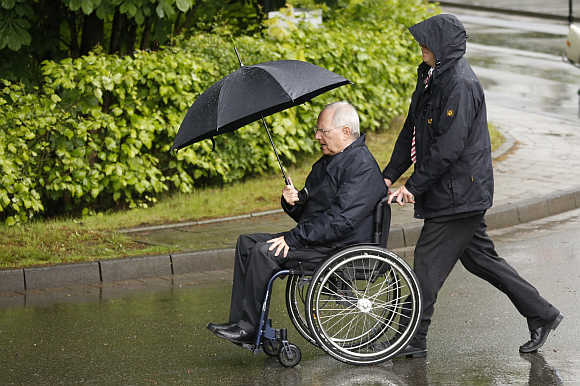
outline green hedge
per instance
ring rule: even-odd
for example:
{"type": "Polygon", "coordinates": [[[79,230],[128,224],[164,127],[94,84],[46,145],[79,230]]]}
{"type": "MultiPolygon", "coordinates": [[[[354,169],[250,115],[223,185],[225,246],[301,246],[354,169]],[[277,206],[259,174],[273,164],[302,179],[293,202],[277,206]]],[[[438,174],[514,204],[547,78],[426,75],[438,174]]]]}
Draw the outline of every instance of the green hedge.
{"type": "MultiPolygon", "coordinates": [[[[133,56],[121,57],[106,55],[98,50],[82,58],[43,63],[43,83],[40,89],[26,90],[22,85],[0,80],[0,217],[9,225],[43,214],[51,215],[83,210],[99,210],[121,206],[148,205],[165,192],[176,191],[187,192],[206,184],[225,183],[278,167],[262,126],[252,124],[233,133],[217,137],[215,152],[209,140],[195,144],[175,154],[168,151],[188,108],[199,94],[213,83],[238,67],[231,40],[225,32],[221,34],[202,34],[178,39],[174,46],[153,52],[138,51],[133,56]]],[[[236,44],[245,64],[282,59],[297,59],[309,61],[345,76],[355,83],[323,95],[304,105],[268,117],[275,141],[286,163],[293,162],[298,154],[317,150],[312,135],[318,111],[326,103],[339,99],[350,100],[360,111],[363,130],[376,130],[404,111],[413,85],[419,52],[406,28],[429,15],[434,10],[422,1],[390,0],[363,0],[342,9],[329,10],[323,28],[313,28],[302,25],[291,30],[283,30],[271,24],[265,36],[247,36],[237,39],[236,44]]]]}

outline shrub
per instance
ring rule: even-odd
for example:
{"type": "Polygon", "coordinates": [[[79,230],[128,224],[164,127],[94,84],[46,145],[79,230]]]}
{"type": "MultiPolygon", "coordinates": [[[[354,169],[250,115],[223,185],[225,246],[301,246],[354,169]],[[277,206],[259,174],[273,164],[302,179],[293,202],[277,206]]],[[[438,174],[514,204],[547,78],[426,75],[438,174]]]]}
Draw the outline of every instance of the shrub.
{"type": "MultiPolygon", "coordinates": [[[[96,50],[83,57],[42,63],[43,83],[40,89],[26,90],[19,84],[3,81],[0,91],[0,216],[10,225],[42,213],[53,214],[153,203],[160,194],[170,191],[190,192],[193,188],[207,184],[225,183],[276,168],[277,163],[263,128],[255,123],[233,133],[215,137],[215,152],[210,141],[202,141],[176,153],[169,152],[173,139],[186,112],[197,96],[213,83],[238,67],[231,38],[226,32],[200,35],[179,38],[174,46],[153,52],[139,51],[132,56],[119,57],[96,50]]],[[[358,108],[364,130],[376,130],[404,111],[414,84],[415,68],[420,57],[406,27],[428,16],[431,8],[420,1],[367,0],[355,2],[342,10],[331,11],[322,29],[302,25],[284,31],[270,24],[266,36],[243,36],[235,42],[246,64],[282,59],[306,60],[348,77],[355,85],[342,87],[301,106],[267,117],[274,140],[285,162],[293,162],[298,154],[316,151],[311,130],[315,127],[317,114],[325,103],[341,99],[348,100],[358,108]]]]}

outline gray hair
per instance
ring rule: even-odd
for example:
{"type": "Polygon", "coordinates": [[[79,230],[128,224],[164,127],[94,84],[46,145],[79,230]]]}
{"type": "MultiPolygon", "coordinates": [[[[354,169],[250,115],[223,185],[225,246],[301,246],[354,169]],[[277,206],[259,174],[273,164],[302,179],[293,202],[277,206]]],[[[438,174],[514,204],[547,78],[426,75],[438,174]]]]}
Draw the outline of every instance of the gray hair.
{"type": "Polygon", "coordinates": [[[332,124],[336,127],[346,126],[350,128],[351,132],[351,137],[356,138],[360,137],[360,123],[358,114],[355,108],[349,103],[345,101],[339,101],[327,105],[324,110],[330,109],[333,113],[332,124]]]}

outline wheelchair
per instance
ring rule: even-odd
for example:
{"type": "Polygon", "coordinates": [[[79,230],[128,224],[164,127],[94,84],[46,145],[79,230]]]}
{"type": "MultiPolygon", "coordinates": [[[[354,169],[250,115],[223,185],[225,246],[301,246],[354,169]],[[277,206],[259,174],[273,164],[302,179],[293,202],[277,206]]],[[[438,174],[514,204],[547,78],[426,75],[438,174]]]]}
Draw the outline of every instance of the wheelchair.
{"type": "Polygon", "coordinates": [[[385,197],[376,205],[374,217],[373,243],[356,245],[341,250],[318,263],[304,262],[293,268],[281,270],[273,275],[267,286],[255,343],[242,345],[255,353],[261,351],[270,356],[277,356],[280,363],[286,367],[295,367],[301,361],[301,352],[298,346],[289,342],[286,328],[274,329],[268,315],[273,283],[277,278],[287,277],[285,296],[287,309],[291,321],[298,332],[308,341],[339,361],[355,365],[371,365],[385,361],[393,357],[409,343],[419,325],[422,299],[418,282],[411,268],[403,259],[386,249],[392,211],[385,197]]]}

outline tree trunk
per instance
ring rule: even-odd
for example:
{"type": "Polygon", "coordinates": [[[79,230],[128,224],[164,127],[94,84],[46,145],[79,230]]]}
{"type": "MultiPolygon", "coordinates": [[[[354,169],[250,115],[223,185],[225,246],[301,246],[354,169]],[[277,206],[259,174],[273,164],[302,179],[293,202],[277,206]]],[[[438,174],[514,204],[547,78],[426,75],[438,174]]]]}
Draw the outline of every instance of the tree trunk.
{"type": "Polygon", "coordinates": [[[125,55],[132,55],[135,49],[136,41],[137,29],[137,25],[135,21],[131,19],[126,18],[124,23],[126,27],[126,33],[124,34],[125,38],[122,43],[123,47],[122,54],[125,55]]]}
{"type": "Polygon", "coordinates": [[[103,45],[104,39],[104,21],[97,17],[96,12],[93,13],[84,17],[84,22],[83,27],[81,44],[80,51],[81,55],[85,55],[93,48],[97,45],[103,45]]]}
{"type": "Polygon", "coordinates": [[[264,13],[266,14],[271,11],[277,11],[285,6],[285,0],[261,0],[262,5],[264,13]]]}
{"type": "MultiPolygon", "coordinates": [[[[156,39],[155,39],[150,42],[150,49],[153,51],[159,50],[160,48],[160,44],[158,40],[156,39]]],[[[158,27],[158,23],[160,22],[160,19],[156,17],[153,19],[152,26],[152,30],[154,34],[156,32],[158,27]]]]}
{"type": "Polygon", "coordinates": [[[102,108],[102,112],[107,113],[109,113],[110,106],[112,105],[114,100],[112,92],[106,90],[103,94],[103,101],[102,108]]]}
{"type": "Polygon", "coordinates": [[[176,17],[175,23],[174,24],[172,38],[177,35],[178,35],[181,30],[180,22],[182,14],[180,11],[179,11],[176,17]]]}
{"type": "Polygon", "coordinates": [[[43,32],[43,43],[38,50],[32,50],[31,53],[39,59],[39,64],[42,60],[58,58],[63,55],[60,45],[62,43],[66,44],[67,50],[70,48],[69,41],[61,40],[61,23],[63,24],[67,21],[68,13],[62,6],[60,3],[54,4],[49,0],[38,1],[38,15],[42,15],[38,22],[38,29],[43,32]]]}
{"type": "Polygon", "coordinates": [[[152,24],[153,21],[151,16],[147,16],[144,22],[144,26],[140,43],[140,48],[141,50],[145,50],[149,48],[150,44],[150,38],[151,34],[152,24]]]}
{"type": "Polygon", "coordinates": [[[187,12],[185,20],[183,26],[186,29],[191,27],[194,19],[196,15],[195,16],[196,11],[199,6],[199,2],[196,2],[188,12],[187,12]]]}
{"type": "Polygon", "coordinates": [[[68,20],[70,31],[70,57],[78,57],[80,52],[78,41],[78,33],[76,12],[68,12],[68,20]]]}
{"type": "Polygon", "coordinates": [[[111,54],[119,52],[121,45],[121,41],[120,37],[123,26],[124,17],[119,11],[118,6],[115,10],[111,32],[110,42],[109,47],[109,53],[111,54]]]}

